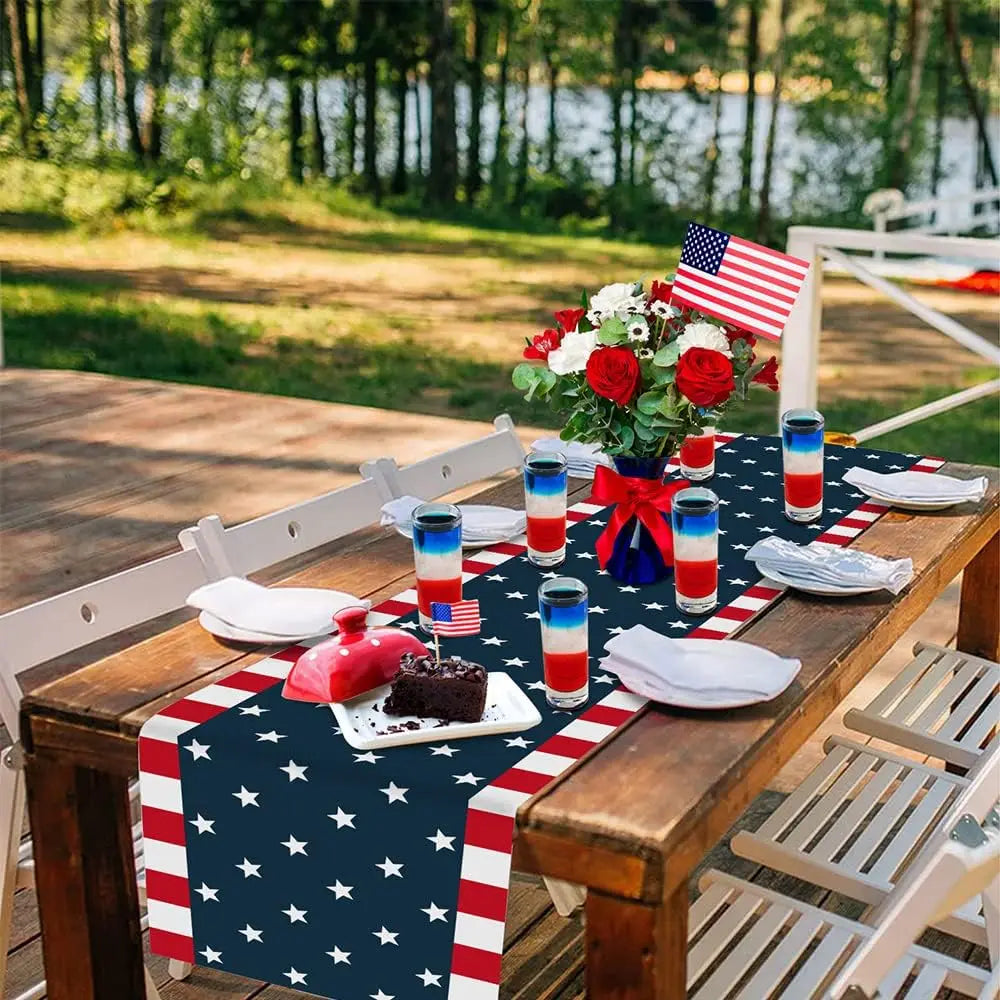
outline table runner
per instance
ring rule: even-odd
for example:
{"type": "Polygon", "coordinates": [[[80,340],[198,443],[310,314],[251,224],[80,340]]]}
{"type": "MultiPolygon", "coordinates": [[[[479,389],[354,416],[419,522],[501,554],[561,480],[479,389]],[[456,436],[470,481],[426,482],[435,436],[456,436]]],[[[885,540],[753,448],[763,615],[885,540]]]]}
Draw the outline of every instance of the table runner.
{"type": "MultiPolygon", "coordinates": [[[[508,542],[472,553],[464,563],[465,597],[479,598],[484,620],[481,635],[444,641],[445,650],[510,673],[542,711],[542,723],[522,733],[360,752],[343,742],[329,708],[283,700],[280,682],[304,647],[293,646],[179,700],[145,723],[138,742],[151,948],[159,954],[343,1000],[398,1000],[439,991],[453,1000],[494,1000],[498,996],[515,812],[519,805],[613,732],[645,704],[596,667],[607,637],[640,622],[669,635],[726,638],[781,596],[781,588],[755,578],[743,552],[768,532],[802,543],[816,538],[845,546],[888,509],[840,481],[840,474],[856,463],[883,473],[909,468],[933,472],[943,460],[827,446],[824,518],[814,526],[794,525],[783,518],[780,438],[720,435],[713,488],[720,496],[720,607],[707,620],[684,616],[674,606],[672,578],[644,587],[625,586],[598,569],[593,543],[607,521],[600,507],[584,502],[569,508],[568,557],[560,572],[581,577],[590,589],[591,699],[576,712],[554,711],[545,704],[536,594],[540,571],[526,562],[523,545],[508,542]]],[[[412,588],[375,607],[369,621],[416,628],[416,593],[412,588]]]]}

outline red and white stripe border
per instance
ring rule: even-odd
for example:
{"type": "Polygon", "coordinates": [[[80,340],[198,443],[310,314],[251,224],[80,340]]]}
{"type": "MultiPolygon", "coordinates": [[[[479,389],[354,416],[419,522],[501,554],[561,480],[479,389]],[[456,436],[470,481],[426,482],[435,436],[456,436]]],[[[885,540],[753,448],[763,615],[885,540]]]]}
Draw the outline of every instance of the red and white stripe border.
{"type": "MultiPolygon", "coordinates": [[[[618,687],[470,799],[465,832],[448,1000],[496,1000],[499,990],[507,900],[511,867],[515,815],[519,806],[609,736],[647,704],[647,700],[618,687]]],[[[180,776],[180,739],[189,731],[282,681],[307,645],[296,645],[256,662],[171,704],[145,723],[139,736],[139,770],[151,949],[157,954],[191,963],[195,961],[186,852],[186,835],[180,776]]],[[[785,590],[763,579],[687,634],[691,637],[726,639],[770,606],[785,590]]],[[[822,540],[846,546],[890,507],[868,500],[818,537],[822,540]]],[[[526,552],[523,538],[478,551],[463,561],[463,582],[473,579],[526,552]]],[[[416,591],[412,587],[372,608],[368,621],[374,625],[387,624],[418,609],[416,591]]],[[[568,526],[592,517],[604,507],[584,501],[567,508],[568,526]]],[[[944,464],[944,459],[922,458],[911,469],[933,473],[944,464]]],[[[716,449],[741,435],[716,434],[716,449]]]]}

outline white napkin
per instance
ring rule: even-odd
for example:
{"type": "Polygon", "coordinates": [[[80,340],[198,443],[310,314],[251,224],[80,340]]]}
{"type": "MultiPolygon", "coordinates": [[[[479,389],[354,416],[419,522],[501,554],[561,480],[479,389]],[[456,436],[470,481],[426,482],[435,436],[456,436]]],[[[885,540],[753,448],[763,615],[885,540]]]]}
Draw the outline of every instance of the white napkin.
{"type": "Polygon", "coordinates": [[[563,441],[558,438],[541,438],[531,443],[532,450],[547,452],[560,452],[567,458],[568,474],[582,478],[592,478],[597,465],[613,466],[610,458],[602,453],[596,444],[563,441]]]}
{"type": "Polygon", "coordinates": [[[765,649],[744,642],[697,639],[672,639],[639,624],[611,638],[605,645],[608,655],[600,662],[603,670],[617,675],[631,691],[654,700],[683,707],[717,708],[771,700],[786,689],[800,670],[801,662],[797,659],[782,658],[765,649]]]}
{"type": "MultiPolygon", "coordinates": [[[[464,542],[502,541],[523,533],[526,529],[526,512],[503,507],[486,505],[460,505],[459,509],[462,514],[462,537],[464,542]]],[[[412,496],[404,496],[385,503],[381,509],[381,525],[398,525],[407,532],[412,531],[412,517],[416,508],[426,501],[412,496]]]]}
{"type": "Polygon", "coordinates": [[[962,480],[937,473],[931,474],[915,471],[881,474],[859,467],[852,467],[843,475],[843,480],[869,494],[874,493],[884,498],[918,502],[979,501],[984,497],[988,484],[987,477],[980,477],[970,480],[962,480]]]}
{"type": "Polygon", "coordinates": [[[331,631],[332,616],[342,608],[353,605],[369,607],[370,603],[338,591],[309,588],[266,588],[244,578],[232,576],[200,587],[188,596],[187,605],[209,612],[234,627],[277,636],[319,635],[331,631]]]}
{"type": "Polygon", "coordinates": [[[865,552],[817,541],[801,546],[775,536],[770,536],[755,543],[745,554],[745,558],[756,563],[759,570],[766,574],[769,566],[784,575],[798,580],[848,588],[857,587],[869,587],[885,589],[896,595],[913,579],[912,559],[888,560],[865,552]]]}

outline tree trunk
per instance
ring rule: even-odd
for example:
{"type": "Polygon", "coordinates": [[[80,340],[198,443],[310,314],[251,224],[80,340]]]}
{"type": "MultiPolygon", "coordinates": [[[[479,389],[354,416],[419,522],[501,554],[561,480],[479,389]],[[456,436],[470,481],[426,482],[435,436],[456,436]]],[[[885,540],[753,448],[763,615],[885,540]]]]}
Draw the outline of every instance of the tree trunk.
{"type": "Polygon", "coordinates": [[[357,27],[363,60],[363,86],[364,108],[363,143],[363,171],[366,189],[373,195],[376,204],[380,201],[381,191],[377,165],[378,138],[377,133],[378,75],[378,50],[377,46],[378,22],[378,4],[370,1],[360,3],[357,27]]]}
{"type": "Polygon", "coordinates": [[[45,33],[44,0],[34,0],[35,42],[34,67],[35,101],[36,113],[42,113],[45,107],[44,90],[45,64],[45,33]]]}
{"type": "Polygon", "coordinates": [[[432,15],[430,78],[431,102],[430,169],[428,191],[430,198],[440,206],[454,203],[457,186],[458,172],[455,98],[454,38],[451,14],[451,0],[434,0],[432,15]]]}
{"type": "Polygon", "coordinates": [[[508,146],[509,142],[507,106],[509,71],[510,46],[513,23],[512,13],[509,6],[505,14],[501,35],[498,40],[499,66],[497,94],[498,120],[491,171],[491,199],[498,203],[506,200],[508,167],[508,146]]]}
{"type": "Polygon", "coordinates": [[[133,154],[141,160],[143,154],[143,147],[138,118],[135,105],[135,83],[128,50],[127,19],[127,0],[111,0],[110,40],[117,96],[123,108],[128,131],[129,146],[133,154]]]}
{"type": "Polygon", "coordinates": [[[214,23],[202,24],[200,52],[200,72],[201,80],[200,105],[203,110],[207,108],[208,99],[210,95],[214,81],[214,61],[217,36],[217,31],[214,23]]]}
{"type": "Polygon", "coordinates": [[[326,159],[325,138],[323,130],[319,96],[319,74],[314,72],[311,84],[312,124],[312,166],[314,174],[317,178],[325,177],[327,168],[326,159]]]}
{"type": "Polygon", "coordinates": [[[886,18],[886,44],[884,56],[883,72],[886,106],[888,107],[895,83],[897,68],[895,53],[895,47],[897,42],[899,13],[899,0],[888,0],[888,6],[886,18]]]}
{"type": "Polygon", "coordinates": [[[759,52],[760,0],[749,0],[748,10],[746,63],[747,81],[746,104],[746,115],[741,160],[741,178],[738,207],[742,216],[749,213],[750,205],[754,151],[755,110],[756,100],[756,76],[758,68],[759,52]]]}
{"type": "Polygon", "coordinates": [[[87,13],[88,51],[89,69],[94,96],[94,121],[96,146],[98,155],[102,154],[104,127],[103,77],[100,49],[97,30],[98,10],[98,0],[88,0],[87,13]]]}
{"type": "Polygon", "coordinates": [[[520,209],[524,203],[527,188],[530,146],[528,127],[530,91],[530,64],[526,63],[523,69],[523,97],[519,116],[518,129],[520,137],[516,167],[513,204],[520,209]]]}
{"type": "Polygon", "coordinates": [[[548,89],[547,144],[547,173],[554,174],[556,170],[558,143],[557,105],[558,85],[558,80],[560,68],[553,49],[549,48],[545,53],[546,72],[548,89]]]}
{"type": "Polygon", "coordinates": [[[951,46],[952,56],[959,73],[963,89],[970,112],[975,120],[985,166],[994,187],[1000,186],[996,167],[989,141],[984,113],[974,84],[970,76],[962,46],[955,0],[944,0],[944,8],[945,30],[951,46]]]}
{"type": "Polygon", "coordinates": [[[148,12],[149,55],[146,77],[142,118],[142,142],[147,163],[153,164],[159,161],[162,148],[162,134],[166,78],[165,67],[166,27],[166,0],[150,0],[148,12]]]}
{"type": "Polygon", "coordinates": [[[756,240],[760,243],[767,242],[770,234],[771,221],[770,212],[770,199],[777,128],[781,104],[781,91],[783,80],[788,19],[791,11],[792,0],[781,0],[779,16],[779,30],[774,61],[774,83],[772,96],[771,113],[765,145],[765,155],[762,180],[760,190],[756,240]]]}
{"type": "Polygon", "coordinates": [[[346,140],[345,158],[346,162],[346,174],[349,178],[355,174],[356,158],[358,114],[358,91],[356,66],[352,64],[346,68],[346,120],[345,124],[346,140]]]}
{"type": "Polygon", "coordinates": [[[424,118],[421,99],[419,74],[414,70],[412,82],[412,91],[414,99],[414,106],[416,141],[416,173],[418,177],[423,177],[425,173],[424,165],[425,161],[424,151],[425,147],[425,139],[424,118]]]}
{"type": "Polygon", "coordinates": [[[10,44],[13,63],[15,87],[22,146],[26,153],[31,151],[37,110],[34,100],[36,91],[34,77],[34,63],[29,41],[27,18],[27,0],[6,0],[7,17],[10,28],[10,44]]]}
{"type": "MultiPolygon", "coordinates": [[[[931,177],[931,192],[933,197],[937,196],[942,175],[942,167],[944,124],[947,109],[948,59],[948,51],[947,46],[943,45],[938,48],[938,56],[936,62],[936,80],[935,113],[933,143],[933,155],[931,177]]],[[[938,220],[936,211],[933,222],[938,220]]]]}
{"type": "Polygon", "coordinates": [[[391,189],[394,194],[403,194],[407,188],[406,141],[407,127],[408,73],[405,66],[398,69],[396,77],[396,101],[397,105],[396,132],[396,161],[391,185],[391,189]]]}
{"type": "Polygon", "coordinates": [[[904,191],[909,180],[910,154],[919,101],[928,40],[928,32],[931,9],[929,0],[910,0],[908,39],[909,70],[906,99],[893,158],[893,165],[890,175],[890,186],[904,191]]]}
{"type": "Polygon", "coordinates": [[[474,201],[482,185],[481,140],[481,121],[484,98],[484,74],[483,61],[485,37],[487,29],[482,0],[473,0],[472,11],[472,49],[469,66],[470,112],[465,187],[466,200],[470,203],[474,201]]]}
{"type": "Polygon", "coordinates": [[[706,219],[710,224],[715,218],[715,200],[720,156],[722,95],[721,80],[722,71],[720,68],[717,86],[712,98],[713,112],[713,131],[706,153],[707,167],[705,179],[705,191],[704,214],[706,219]]]}
{"type": "MultiPolygon", "coordinates": [[[[623,87],[622,83],[627,62],[627,45],[630,32],[628,24],[631,12],[631,0],[621,0],[619,14],[615,26],[615,34],[613,47],[614,65],[610,92],[612,119],[613,186],[617,197],[622,185],[624,156],[623,87]]],[[[613,210],[612,220],[615,224],[615,214],[613,210]]]]}
{"type": "Polygon", "coordinates": [[[304,176],[303,139],[302,91],[301,78],[295,73],[289,73],[287,79],[289,144],[289,176],[295,182],[301,184],[304,176]]]}
{"type": "Polygon", "coordinates": [[[637,54],[633,56],[629,71],[629,110],[630,114],[629,125],[628,186],[630,191],[634,191],[636,181],[635,177],[639,130],[639,122],[637,106],[637,68],[635,62],[637,54]]]}

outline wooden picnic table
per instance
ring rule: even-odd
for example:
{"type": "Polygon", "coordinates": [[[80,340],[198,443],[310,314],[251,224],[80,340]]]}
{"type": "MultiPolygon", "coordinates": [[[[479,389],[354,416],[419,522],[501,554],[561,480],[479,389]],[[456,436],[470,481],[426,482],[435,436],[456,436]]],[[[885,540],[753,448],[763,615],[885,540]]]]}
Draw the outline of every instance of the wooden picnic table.
{"type": "MultiPolygon", "coordinates": [[[[701,859],[826,717],[955,576],[965,569],[957,643],[965,652],[1000,659],[1000,470],[952,465],[942,469],[965,477],[987,474],[991,485],[984,501],[933,514],[888,513],[853,543],[869,553],[913,558],[916,578],[899,597],[871,596],[839,602],[788,594],[748,627],[741,637],[803,662],[794,686],[772,702],[735,712],[697,713],[650,706],[519,809],[515,868],[588,885],[586,933],[587,990],[590,1000],[675,1000],[684,996],[689,876],[701,859]]],[[[263,657],[266,651],[227,647],[190,621],[34,691],[24,700],[22,728],[43,943],[50,1000],[140,1000],[144,996],[140,926],[127,786],[137,771],[137,736],[144,721],[175,700],[263,657]]],[[[286,577],[288,584],[339,588],[380,601],[412,584],[413,566],[409,540],[373,527],[325,548],[311,565],[286,577]]],[[[519,506],[523,495],[519,476],[481,492],[481,502],[519,506]]],[[[590,485],[573,480],[570,501],[584,499],[590,485]]]]}

